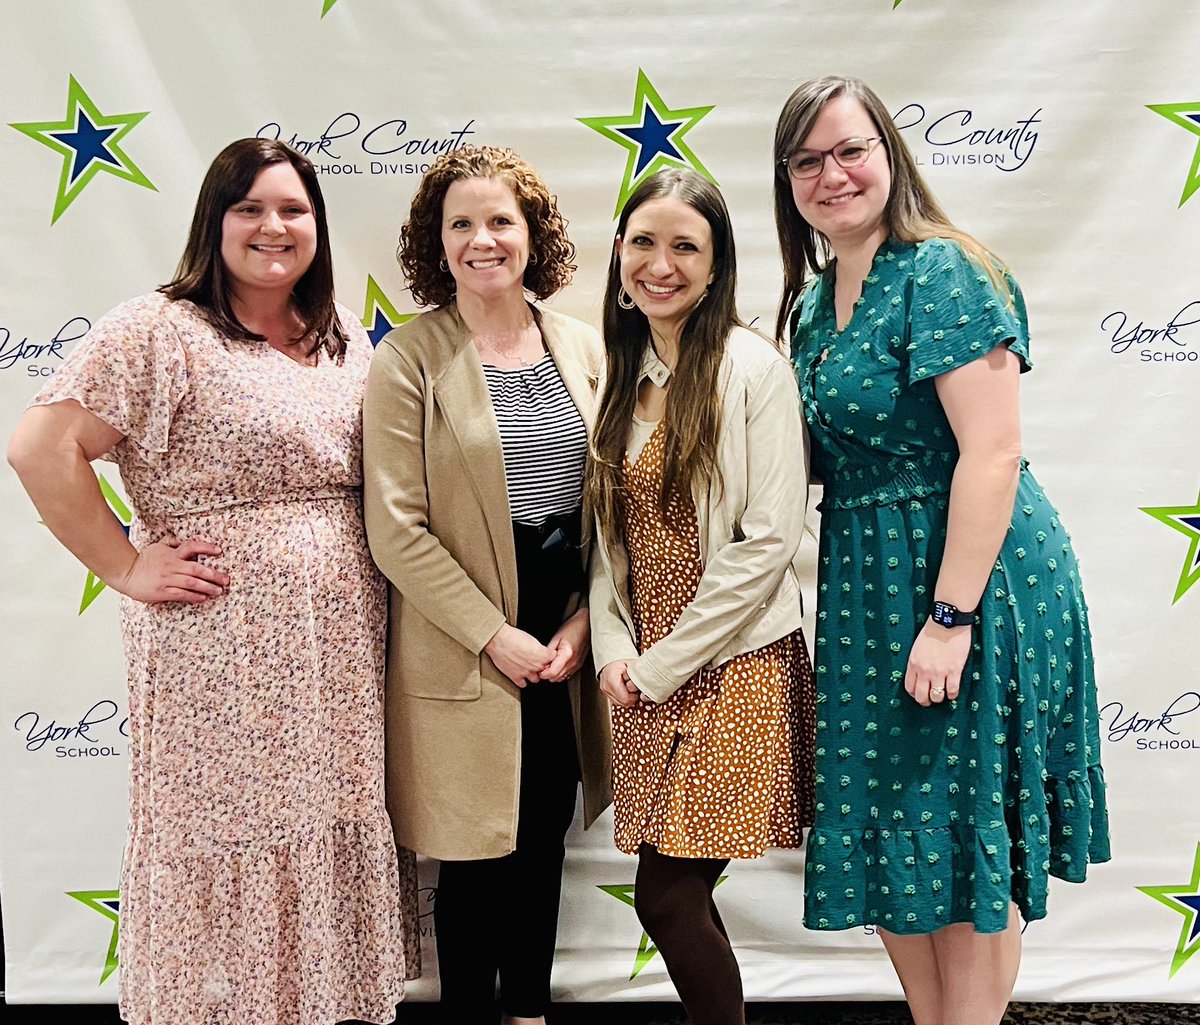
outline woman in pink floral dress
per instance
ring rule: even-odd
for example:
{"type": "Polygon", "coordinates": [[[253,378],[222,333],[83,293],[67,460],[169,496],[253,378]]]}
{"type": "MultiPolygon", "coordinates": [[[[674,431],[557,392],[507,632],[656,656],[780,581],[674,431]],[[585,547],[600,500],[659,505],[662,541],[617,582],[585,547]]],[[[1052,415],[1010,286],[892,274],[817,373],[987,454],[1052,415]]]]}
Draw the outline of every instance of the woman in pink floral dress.
{"type": "Polygon", "coordinates": [[[323,1025],[350,1018],[387,1023],[417,967],[414,872],[411,854],[397,855],[383,800],[382,675],[386,593],[366,548],[361,519],[360,404],[372,348],[360,324],[333,300],[331,259],[323,202],[311,162],[282,144],[250,138],[231,144],[216,158],[203,183],[185,253],[175,279],[157,292],[122,304],[99,321],[19,421],[8,455],[47,525],[95,574],[120,593],[130,695],[131,816],[122,876],[120,1013],[139,1025],[209,1023],[323,1025]],[[101,457],[116,461],[137,516],[128,537],[107,509],[88,462],[101,457]]]}

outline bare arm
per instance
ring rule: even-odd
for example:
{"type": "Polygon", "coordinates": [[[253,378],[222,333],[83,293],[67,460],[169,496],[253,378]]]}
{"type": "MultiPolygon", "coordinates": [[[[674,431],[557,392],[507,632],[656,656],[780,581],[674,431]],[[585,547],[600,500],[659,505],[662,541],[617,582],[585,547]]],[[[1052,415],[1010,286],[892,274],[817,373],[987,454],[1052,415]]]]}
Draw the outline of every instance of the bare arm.
{"type": "Polygon", "coordinates": [[[222,593],[229,580],[227,574],[194,561],[196,555],[220,555],[219,547],[203,541],[158,542],[138,551],[127,538],[121,526],[108,509],[90,464],[121,441],[124,435],[71,399],[25,410],[9,443],[7,457],[41,516],[55,537],[101,580],[119,592],[142,601],[180,601],[197,603],[222,593]]]}
{"type": "MultiPolygon", "coordinates": [[[[1021,443],[1019,400],[1020,358],[1003,345],[978,359],[936,378],[934,383],[961,452],[952,479],[945,550],[938,578],[930,599],[948,602],[967,612],[977,607],[1010,523],[1020,471],[1021,443]]],[[[928,621],[912,645],[905,688],[921,704],[930,704],[930,689],[935,700],[957,696],[970,647],[971,627],[965,626],[948,629],[928,621]]]]}

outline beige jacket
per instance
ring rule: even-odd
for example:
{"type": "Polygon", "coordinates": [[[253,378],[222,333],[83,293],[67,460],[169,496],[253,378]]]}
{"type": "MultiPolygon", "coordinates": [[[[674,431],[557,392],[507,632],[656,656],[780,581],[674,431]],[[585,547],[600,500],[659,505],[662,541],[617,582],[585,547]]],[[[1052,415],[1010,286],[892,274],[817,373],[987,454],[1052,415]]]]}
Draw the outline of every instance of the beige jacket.
{"type": "MultiPolygon", "coordinates": [[[[385,706],[387,797],[398,844],[440,859],[469,860],[502,856],[514,850],[518,815],[520,767],[520,692],[482,650],[503,623],[517,621],[517,574],[502,447],[484,373],[466,328],[454,304],[422,315],[389,333],[379,344],[368,376],[364,405],[364,505],[370,552],[391,583],[385,706]]],[[[585,823],[590,824],[609,803],[609,719],[589,664],[568,682],[583,776],[585,823]]],[[[551,311],[536,311],[545,340],[565,384],[591,432],[602,351],[597,333],[582,323],[551,311]]]]}
{"type": "MultiPolygon", "coordinates": [[[[740,654],[763,647],[801,627],[802,613],[797,557],[803,532],[807,500],[807,439],[800,413],[798,392],[791,366],[767,339],[747,328],[735,328],[729,338],[720,371],[721,427],[718,455],[721,482],[702,490],[693,486],[703,570],[694,600],[685,608],[672,632],[639,656],[629,601],[628,559],[623,547],[610,548],[597,524],[590,588],[593,657],[597,671],[614,660],[629,660],[629,676],[642,692],[657,703],[665,700],[703,666],[717,666],[740,654]]],[[[661,386],[671,373],[648,346],[642,372],[661,386]]]]}

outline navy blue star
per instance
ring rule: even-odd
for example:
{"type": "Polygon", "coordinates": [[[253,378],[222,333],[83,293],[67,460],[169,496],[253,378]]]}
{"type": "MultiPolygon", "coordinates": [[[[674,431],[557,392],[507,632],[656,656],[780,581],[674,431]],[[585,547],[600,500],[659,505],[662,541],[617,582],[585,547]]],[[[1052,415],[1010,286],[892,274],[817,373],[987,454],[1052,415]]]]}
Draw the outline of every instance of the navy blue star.
{"type": "Polygon", "coordinates": [[[120,167],[121,163],[107,148],[105,144],[109,137],[116,133],[117,127],[96,128],[82,108],[77,108],[77,120],[75,129],[71,131],[47,133],[74,151],[69,180],[72,184],[95,159],[120,167]]]}
{"type": "Polygon", "coordinates": [[[383,310],[377,306],[374,312],[374,320],[368,332],[369,337],[373,346],[377,346],[384,336],[393,329],[393,325],[389,320],[383,310]]]}
{"type": "Polygon", "coordinates": [[[1195,940],[1200,934],[1200,893],[1188,895],[1175,895],[1175,901],[1189,908],[1195,913],[1190,924],[1190,929],[1188,937],[1188,944],[1195,940]]]}
{"type": "Polygon", "coordinates": [[[683,158],[672,142],[669,136],[686,121],[666,122],[660,121],[648,103],[643,108],[643,121],[641,125],[626,127],[616,127],[616,131],[632,140],[638,144],[637,164],[634,173],[635,178],[660,154],[683,163],[683,158]]]}

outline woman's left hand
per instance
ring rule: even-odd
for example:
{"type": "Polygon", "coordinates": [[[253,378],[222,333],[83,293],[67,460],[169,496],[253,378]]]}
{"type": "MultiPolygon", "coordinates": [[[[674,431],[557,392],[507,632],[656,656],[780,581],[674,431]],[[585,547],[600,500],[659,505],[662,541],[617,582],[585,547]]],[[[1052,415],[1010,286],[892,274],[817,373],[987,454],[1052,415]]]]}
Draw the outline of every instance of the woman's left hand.
{"type": "Polygon", "coordinates": [[[971,649],[971,627],[967,625],[947,628],[927,620],[914,642],[910,652],[905,679],[905,689],[916,702],[925,707],[958,697],[964,668],[971,649]]]}
{"type": "Polygon", "coordinates": [[[555,653],[552,662],[541,672],[541,680],[560,682],[573,676],[581,667],[590,650],[590,623],[588,609],[582,607],[561,625],[547,645],[555,653]]]}

